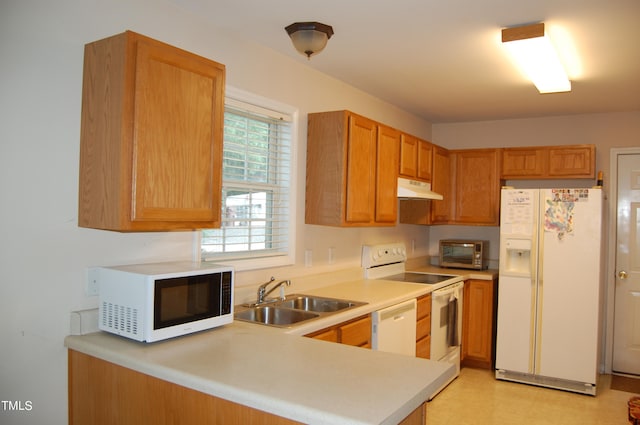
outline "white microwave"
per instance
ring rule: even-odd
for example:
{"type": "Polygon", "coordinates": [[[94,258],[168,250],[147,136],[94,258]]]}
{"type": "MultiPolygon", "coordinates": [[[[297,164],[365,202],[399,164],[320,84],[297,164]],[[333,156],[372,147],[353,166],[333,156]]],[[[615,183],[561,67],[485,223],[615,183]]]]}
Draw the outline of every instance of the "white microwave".
{"type": "Polygon", "coordinates": [[[233,322],[233,305],[234,271],[232,267],[206,263],[184,262],[165,262],[96,268],[99,292],[99,329],[139,341],[152,342],[175,337],[216,327],[233,322]]]}

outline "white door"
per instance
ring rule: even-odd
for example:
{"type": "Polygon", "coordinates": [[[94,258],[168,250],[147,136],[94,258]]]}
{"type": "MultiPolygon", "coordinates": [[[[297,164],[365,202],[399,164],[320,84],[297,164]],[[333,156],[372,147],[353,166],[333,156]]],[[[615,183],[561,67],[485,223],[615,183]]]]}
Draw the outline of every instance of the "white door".
{"type": "Polygon", "coordinates": [[[617,168],[618,172],[617,181],[617,211],[616,274],[613,355],[613,368],[615,372],[640,375],[640,154],[619,154],[617,168]]]}

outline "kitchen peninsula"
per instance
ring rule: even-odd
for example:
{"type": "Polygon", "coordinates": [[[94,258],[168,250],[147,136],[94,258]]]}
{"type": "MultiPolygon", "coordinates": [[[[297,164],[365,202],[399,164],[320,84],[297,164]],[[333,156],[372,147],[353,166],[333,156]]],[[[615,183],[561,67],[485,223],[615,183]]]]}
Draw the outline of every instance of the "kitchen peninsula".
{"type": "MultiPolygon", "coordinates": [[[[235,321],[223,327],[183,337],[151,344],[139,343],[103,332],[67,337],[65,343],[69,350],[70,424],[94,423],[144,424],[151,423],[212,424],[216,423],[315,424],[374,424],[423,423],[427,398],[456,372],[452,365],[418,358],[376,351],[300,337],[300,331],[281,329],[235,321]]],[[[349,315],[361,315],[400,300],[419,296],[427,290],[424,286],[362,280],[332,287],[331,292],[342,286],[346,294],[359,296],[367,305],[351,311],[349,315]]],[[[329,324],[323,319],[314,324],[318,329],[329,324]]],[[[334,321],[349,319],[338,314],[334,321]]],[[[303,332],[313,331],[307,324],[303,332]]]]}

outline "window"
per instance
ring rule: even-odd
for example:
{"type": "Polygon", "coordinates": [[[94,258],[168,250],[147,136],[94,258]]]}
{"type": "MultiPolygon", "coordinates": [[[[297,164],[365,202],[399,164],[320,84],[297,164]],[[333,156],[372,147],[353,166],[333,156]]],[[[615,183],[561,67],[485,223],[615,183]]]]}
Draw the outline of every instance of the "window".
{"type": "Polygon", "coordinates": [[[228,98],[225,103],[224,130],[222,201],[222,224],[220,229],[202,230],[201,245],[202,260],[218,260],[267,259],[262,263],[278,265],[284,264],[275,257],[284,257],[285,261],[291,256],[293,212],[291,195],[292,191],[292,114],[266,108],[228,98]]]}

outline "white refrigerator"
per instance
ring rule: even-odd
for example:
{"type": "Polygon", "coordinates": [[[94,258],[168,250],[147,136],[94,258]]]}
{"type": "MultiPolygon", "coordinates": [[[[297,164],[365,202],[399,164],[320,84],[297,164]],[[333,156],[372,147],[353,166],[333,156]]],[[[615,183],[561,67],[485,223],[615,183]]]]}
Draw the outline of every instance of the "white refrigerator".
{"type": "Polygon", "coordinates": [[[503,188],[501,195],[500,248],[496,351],[496,379],[507,380],[595,395],[598,373],[600,337],[601,333],[600,318],[603,283],[602,216],[602,189],[525,189],[503,188]]]}

